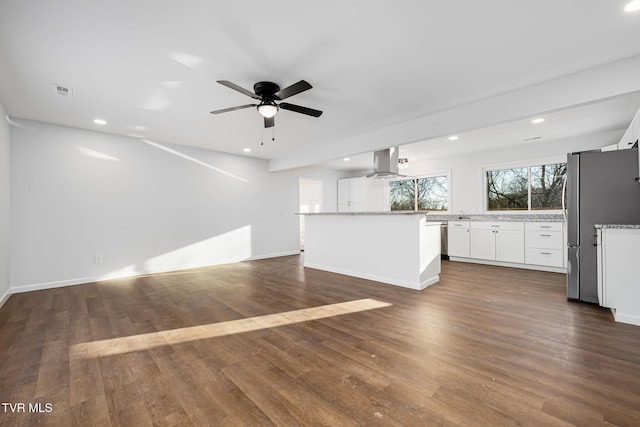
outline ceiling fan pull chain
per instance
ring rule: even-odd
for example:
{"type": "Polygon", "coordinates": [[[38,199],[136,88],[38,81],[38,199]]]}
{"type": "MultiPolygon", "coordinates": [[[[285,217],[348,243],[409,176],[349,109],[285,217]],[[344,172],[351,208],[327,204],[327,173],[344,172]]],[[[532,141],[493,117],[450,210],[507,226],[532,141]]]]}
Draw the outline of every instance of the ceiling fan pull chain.
{"type": "Polygon", "coordinates": [[[263,139],[264,141],[264,128],[262,128],[261,131],[261,146],[265,145],[264,144],[263,139]]]}
{"type": "Polygon", "coordinates": [[[275,141],[275,127],[272,127],[272,141],[275,141]]]}

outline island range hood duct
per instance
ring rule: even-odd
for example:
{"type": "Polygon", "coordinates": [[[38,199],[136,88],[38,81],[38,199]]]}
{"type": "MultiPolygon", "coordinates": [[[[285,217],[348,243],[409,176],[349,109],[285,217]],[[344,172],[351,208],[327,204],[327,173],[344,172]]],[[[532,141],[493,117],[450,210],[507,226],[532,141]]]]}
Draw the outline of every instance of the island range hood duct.
{"type": "Polygon", "coordinates": [[[398,146],[386,149],[377,151],[374,152],[374,169],[372,173],[365,175],[366,178],[387,179],[402,178],[408,176],[397,173],[399,169],[398,167],[399,151],[398,146]]]}

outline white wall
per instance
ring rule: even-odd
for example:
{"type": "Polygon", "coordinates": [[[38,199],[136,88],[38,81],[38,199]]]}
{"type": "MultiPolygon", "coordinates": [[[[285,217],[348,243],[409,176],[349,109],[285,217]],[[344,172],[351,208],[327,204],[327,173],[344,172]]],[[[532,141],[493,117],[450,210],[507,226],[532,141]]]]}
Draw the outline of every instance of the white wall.
{"type": "MultiPolygon", "coordinates": [[[[105,277],[115,277],[296,253],[298,248],[297,188],[298,176],[320,179],[337,174],[316,168],[269,174],[266,161],[182,146],[136,139],[23,120],[15,120],[11,140],[12,218],[12,237],[11,284],[14,291],[20,291],[85,282],[105,277]]],[[[336,188],[334,182],[325,184],[322,188],[336,188]]],[[[335,201],[335,193],[326,202],[335,201]]]]}
{"type": "Polygon", "coordinates": [[[10,290],[10,196],[10,127],[6,117],[6,112],[0,102],[0,307],[8,297],[10,290]]]}
{"type": "Polygon", "coordinates": [[[556,159],[560,161],[566,161],[566,153],[588,150],[602,147],[617,142],[621,134],[618,130],[602,134],[590,135],[575,139],[523,144],[517,147],[475,152],[453,157],[439,158],[411,165],[411,174],[415,175],[450,172],[449,188],[451,199],[448,213],[457,214],[462,211],[466,214],[474,214],[483,213],[484,182],[483,168],[494,165],[520,163],[524,163],[535,160],[543,160],[556,159]]]}

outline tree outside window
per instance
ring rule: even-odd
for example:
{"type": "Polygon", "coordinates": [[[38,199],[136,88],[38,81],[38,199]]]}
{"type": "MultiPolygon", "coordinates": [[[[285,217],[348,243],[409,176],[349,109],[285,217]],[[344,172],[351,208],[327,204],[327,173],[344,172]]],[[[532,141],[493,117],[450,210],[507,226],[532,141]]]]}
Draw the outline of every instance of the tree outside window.
{"type": "Polygon", "coordinates": [[[447,211],[448,194],[447,176],[437,176],[414,179],[410,179],[390,181],[390,202],[392,211],[409,210],[416,210],[416,202],[418,210],[439,211],[447,211]]]}
{"type": "Polygon", "coordinates": [[[447,178],[446,176],[436,176],[434,177],[419,178],[417,181],[418,197],[418,210],[439,211],[446,211],[447,207],[448,197],[447,178]]]}
{"type": "Polygon", "coordinates": [[[566,173],[566,163],[555,163],[553,164],[537,165],[533,166],[492,170],[487,171],[487,210],[539,210],[562,209],[562,190],[563,180],[566,173]]]}
{"type": "Polygon", "coordinates": [[[488,210],[519,210],[528,209],[528,172],[527,168],[511,168],[509,169],[503,169],[487,171],[488,206],[488,210]]]}
{"type": "Polygon", "coordinates": [[[415,210],[415,180],[410,179],[408,180],[404,180],[390,181],[389,185],[390,191],[390,202],[392,211],[415,210]]]}
{"type": "Polygon", "coordinates": [[[531,209],[558,209],[562,207],[562,189],[564,177],[566,174],[566,163],[550,164],[531,167],[531,209]]]}

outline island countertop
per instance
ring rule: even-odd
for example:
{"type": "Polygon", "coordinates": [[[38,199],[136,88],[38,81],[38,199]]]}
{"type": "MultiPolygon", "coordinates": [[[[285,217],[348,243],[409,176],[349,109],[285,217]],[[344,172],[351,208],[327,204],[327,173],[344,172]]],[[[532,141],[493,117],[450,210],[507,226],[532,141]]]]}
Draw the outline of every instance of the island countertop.
{"type": "Polygon", "coordinates": [[[594,228],[599,229],[640,229],[640,224],[594,224],[594,228]]]}
{"type": "Polygon", "coordinates": [[[360,211],[356,212],[320,212],[300,213],[296,213],[296,215],[425,215],[425,212],[415,211],[360,211]]]}

